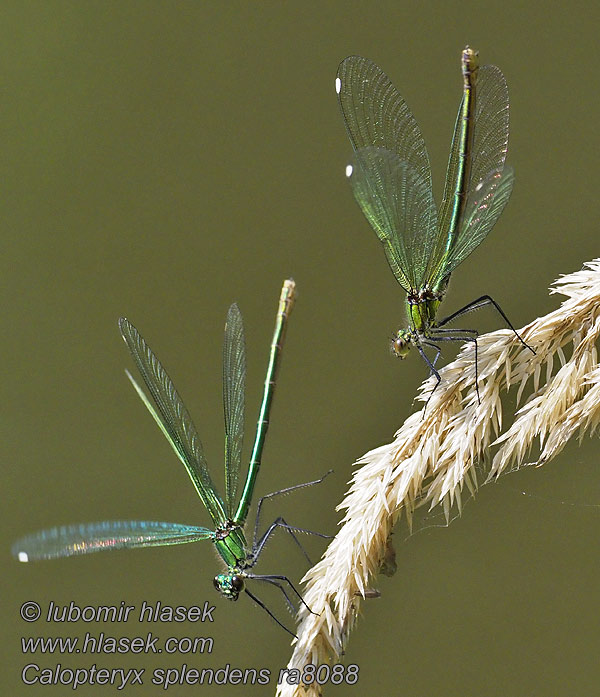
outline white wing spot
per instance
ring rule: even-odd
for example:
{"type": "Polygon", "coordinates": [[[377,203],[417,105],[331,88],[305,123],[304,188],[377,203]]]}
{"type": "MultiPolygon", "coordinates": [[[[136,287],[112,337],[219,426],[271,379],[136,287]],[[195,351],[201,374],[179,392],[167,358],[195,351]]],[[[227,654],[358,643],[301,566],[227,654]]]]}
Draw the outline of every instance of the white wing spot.
{"type": "Polygon", "coordinates": [[[346,166],[345,171],[346,177],[349,178],[352,176],[353,172],[353,166],[350,164],[346,166]]]}
{"type": "Polygon", "coordinates": [[[18,555],[18,560],[21,562],[27,562],[29,561],[28,554],[25,552],[19,552],[18,555]]]}
{"type": "Polygon", "coordinates": [[[341,90],[341,80],[338,76],[335,81],[335,85],[336,93],[339,94],[341,90]]]}

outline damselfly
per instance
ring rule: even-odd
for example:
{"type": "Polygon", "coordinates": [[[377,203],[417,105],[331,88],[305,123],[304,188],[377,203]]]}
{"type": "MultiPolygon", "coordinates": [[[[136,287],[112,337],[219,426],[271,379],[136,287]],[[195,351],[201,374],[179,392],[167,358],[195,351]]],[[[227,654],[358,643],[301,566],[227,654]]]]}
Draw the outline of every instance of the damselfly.
{"type": "Polygon", "coordinates": [[[225,428],[225,501],[220,495],[211,479],[200,439],[189,414],[165,369],[134,326],[125,318],[119,319],[119,328],[150,394],[151,400],[131,375],[127,374],[138,394],[186,469],[199,496],[213,521],[214,529],[170,522],[138,521],[108,521],[59,527],[41,531],[18,540],[11,548],[17,559],[24,562],[83,554],[104,550],[171,545],[211,539],[227,570],[214,576],[214,584],[217,590],[228,599],[236,601],[243,590],[281,626],[292,634],[246,586],[247,580],[263,581],[279,588],[288,606],[295,610],[290,594],[303,604],[302,597],[285,575],[258,575],[251,572],[269,538],[276,528],[286,529],[303,551],[295,532],[305,532],[324,537],[329,536],[290,526],[280,516],[260,536],[259,523],[261,507],[265,499],[318,483],[323,479],[290,487],[259,499],[251,546],[247,542],[244,530],[261,462],[278,368],[289,316],[295,300],[295,282],[286,280],[281,291],[263,395],[249,467],[239,501],[237,495],[241,461],[244,422],[246,358],[242,316],[236,304],[230,306],[226,319],[223,358],[223,389],[225,428]]]}
{"type": "Polygon", "coordinates": [[[453,329],[445,326],[454,319],[486,305],[494,306],[521,342],[528,348],[496,301],[488,295],[483,295],[441,320],[437,320],[438,309],[447,289],[451,273],[487,236],[507,203],[513,187],[513,169],[504,165],[508,148],[509,120],[508,88],[502,72],[495,66],[478,67],[478,54],[467,46],[462,53],[463,94],[454,130],[442,203],[438,214],[434,203],[429,160],[426,147],[418,125],[406,103],[380,68],[370,60],[352,55],[340,64],[336,81],[336,90],[348,134],[355,152],[354,159],[346,170],[356,200],[383,245],[388,263],[397,281],[407,293],[406,307],[409,325],[397,332],[392,341],[393,352],[400,358],[406,357],[411,345],[415,346],[437,380],[434,390],[442,379],[434,366],[441,352],[440,342],[471,341],[475,350],[475,383],[479,399],[477,364],[477,331],[473,329],[453,329]],[[425,352],[426,347],[435,351],[432,360],[425,352]]]}

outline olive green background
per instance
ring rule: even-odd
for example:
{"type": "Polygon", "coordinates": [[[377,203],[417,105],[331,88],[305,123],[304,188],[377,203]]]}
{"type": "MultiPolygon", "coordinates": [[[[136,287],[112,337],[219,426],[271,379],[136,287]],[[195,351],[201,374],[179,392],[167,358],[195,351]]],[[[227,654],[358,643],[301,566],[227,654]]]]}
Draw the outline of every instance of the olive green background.
{"type": "MultiPolygon", "coordinates": [[[[68,687],[25,687],[19,672],[28,661],[47,666],[146,667],[145,689],[130,687],[123,694],[164,694],[149,681],[156,667],[265,667],[275,675],[290,657],[288,636],[245,596],[235,606],[218,597],[211,584],[219,565],[209,543],[106,554],[20,566],[8,555],[11,540],[34,529],[73,522],[123,518],[209,523],[186,475],[122,372],[133,365],[118,333],[116,319],[124,314],[134,322],[169,370],[197,423],[216,482],[222,482],[221,341],[226,308],[237,300],[246,322],[248,358],[248,433],[253,432],[281,281],[292,274],[300,294],[291,320],[258,491],[265,493],[336,470],[322,485],[272,503],[264,519],[282,514],[292,523],[333,534],[355,458],[389,440],[413,408],[412,399],[427,370],[416,355],[400,364],[388,352],[387,338],[402,322],[402,296],[373,233],[355,204],[343,173],[350,151],[333,87],[337,64],[348,54],[360,53],[381,65],[405,97],[426,136],[438,198],[460,92],[459,53],[467,42],[506,73],[511,97],[510,158],[517,176],[513,198],[489,239],[456,271],[444,309],[449,312],[484,292],[496,297],[517,327],[558,306],[546,289],[559,274],[573,271],[598,254],[598,3],[448,2],[51,2],[3,3],[0,13],[0,102],[2,343],[3,593],[3,695],[67,694],[68,687]],[[216,604],[214,624],[48,625],[21,621],[18,608],[26,600],[89,605],[163,601],[171,605],[216,604]],[[213,655],[21,655],[19,636],[82,635],[102,630],[111,635],[214,636],[213,655]]],[[[366,603],[344,660],[361,665],[358,687],[327,688],[326,693],[409,695],[413,697],[591,695],[600,683],[598,606],[600,493],[597,440],[586,440],[541,469],[523,471],[484,488],[449,529],[431,528],[403,543],[397,533],[398,574],[376,581],[383,597],[366,603]]],[[[285,573],[298,580],[306,568],[297,550],[282,534],[272,541],[257,571],[285,573]]],[[[172,687],[168,694],[273,695],[274,685],[266,687],[172,687]]],[[[254,588],[289,625],[293,623],[276,595],[254,588]]],[[[490,312],[469,318],[482,331],[501,326],[490,312]]],[[[307,549],[317,559],[325,544],[307,538],[307,549]]],[[[78,694],[110,694],[115,689],[85,686],[78,694]]]]}

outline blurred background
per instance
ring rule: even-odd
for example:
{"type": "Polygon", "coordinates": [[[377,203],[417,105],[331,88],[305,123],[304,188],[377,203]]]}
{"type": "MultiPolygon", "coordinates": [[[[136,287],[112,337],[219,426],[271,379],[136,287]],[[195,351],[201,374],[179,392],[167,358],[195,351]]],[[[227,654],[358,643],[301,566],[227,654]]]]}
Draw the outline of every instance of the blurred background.
{"type": "MultiPolygon", "coordinates": [[[[448,313],[485,292],[497,299],[517,328],[558,306],[546,289],[555,278],[598,256],[598,4],[590,1],[538,6],[509,2],[177,2],[134,2],[5,2],[0,11],[2,186],[3,399],[1,409],[4,537],[2,621],[7,695],[47,694],[47,688],[20,683],[23,664],[146,668],[145,687],[129,687],[128,694],[159,694],[149,675],[159,667],[257,667],[277,673],[290,658],[289,637],[247,598],[229,604],[215,593],[211,580],[220,567],[209,543],[103,554],[21,566],[8,555],[11,541],[27,532],[55,525],[106,519],[163,520],[203,525],[210,522],[186,474],[124,376],[133,365],[117,330],[118,316],[130,317],[170,372],[198,427],[216,483],[222,483],[221,347],[228,304],[238,301],[245,319],[248,357],[247,431],[253,434],[281,281],[292,274],[300,293],[290,324],[257,495],[334,472],[323,484],[272,503],[264,516],[335,534],[340,514],[336,513],[358,456],[388,441],[413,409],[413,397],[427,370],[415,354],[401,364],[389,354],[388,338],[403,322],[403,295],[344,178],[344,168],[351,152],[333,89],[337,65],[349,53],[368,56],[384,69],[415,113],[428,146],[438,201],[461,88],[459,52],[467,42],[506,73],[511,99],[510,160],[517,174],[512,200],[489,239],[456,271],[444,308],[448,313]],[[154,602],[176,605],[215,603],[214,624],[25,624],[18,609],[27,600],[85,605],[154,602]],[[87,631],[117,635],[212,636],[215,650],[209,655],[22,655],[19,636],[83,635],[87,631]]],[[[377,581],[383,597],[367,602],[344,659],[360,666],[359,687],[327,687],[327,693],[358,694],[364,691],[417,696],[592,695],[600,681],[598,607],[600,491],[597,443],[588,438],[543,468],[519,472],[485,488],[448,529],[430,528],[404,542],[396,535],[398,574],[377,581]]],[[[281,534],[272,541],[257,571],[283,573],[299,581],[307,566],[293,544],[281,534]]],[[[483,332],[500,326],[493,313],[481,312],[470,322],[483,332]]],[[[294,626],[277,596],[255,588],[275,613],[294,626]]],[[[274,694],[272,684],[237,689],[249,695],[274,694]]],[[[326,547],[321,540],[305,539],[315,561],[326,547]]],[[[211,686],[211,695],[231,695],[232,687],[211,686]]]]}

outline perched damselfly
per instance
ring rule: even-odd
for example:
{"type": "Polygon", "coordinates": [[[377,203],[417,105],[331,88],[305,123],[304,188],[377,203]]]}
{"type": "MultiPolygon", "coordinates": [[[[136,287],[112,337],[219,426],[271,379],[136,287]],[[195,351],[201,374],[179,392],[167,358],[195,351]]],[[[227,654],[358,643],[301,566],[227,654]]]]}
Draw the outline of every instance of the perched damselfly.
{"type": "Polygon", "coordinates": [[[383,245],[388,263],[397,281],[407,293],[406,306],[409,326],[397,332],[392,341],[393,352],[400,358],[406,357],[411,345],[415,346],[437,380],[434,391],[442,379],[434,366],[441,352],[440,342],[471,341],[475,350],[475,382],[478,398],[477,331],[473,329],[454,329],[445,326],[460,316],[487,305],[495,307],[520,341],[528,348],[496,301],[485,294],[441,320],[436,319],[439,306],[446,292],[451,273],[487,236],[507,203],[513,187],[513,169],[505,164],[508,149],[509,119],[508,89],[502,72],[493,65],[478,66],[478,53],[466,46],[461,55],[463,92],[453,135],[442,203],[438,213],[434,203],[428,153],[418,125],[406,103],[380,68],[370,60],[352,55],[340,63],[336,80],[336,90],[347,131],[355,153],[346,171],[356,200],[383,245]],[[433,359],[426,354],[426,347],[434,351],[433,359]]]}
{"type": "Polygon", "coordinates": [[[281,291],[254,443],[245,481],[239,500],[237,496],[244,430],[246,363],[244,329],[241,314],[236,303],[230,306],[226,320],[223,354],[223,390],[225,429],[225,501],[220,495],[211,479],[200,439],[191,418],[167,372],[133,325],[125,318],[119,319],[119,328],[150,394],[151,400],[127,371],[133,386],[186,469],[198,494],[214,523],[214,529],[170,522],[138,521],[107,521],[58,527],[37,532],[17,541],[12,548],[13,555],[22,562],[76,555],[106,550],[180,544],[210,539],[227,569],[214,577],[214,584],[217,590],[228,599],[237,600],[243,590],[282,627],[292,634],[246,586],[247,579],[263,581],[279,588],[288,606],[294,610],[289,591],[302,603],[302,598],[290,580],[284,575],[255,575],[252,571],[266,542],[275,529],[282,528],[288,531],[299,546],[295,532],[306,532],[323,537],[327,536],[290,526],[280,516],[259,536],[259,522],[261,506],[265,499],[318,483],[322,479],[287,488],[259,499],[251,546],[247,543],[244,530],[261,462],[278,368],[289,316],[295,300],[295,282],[287,279],[281,291]]]}

